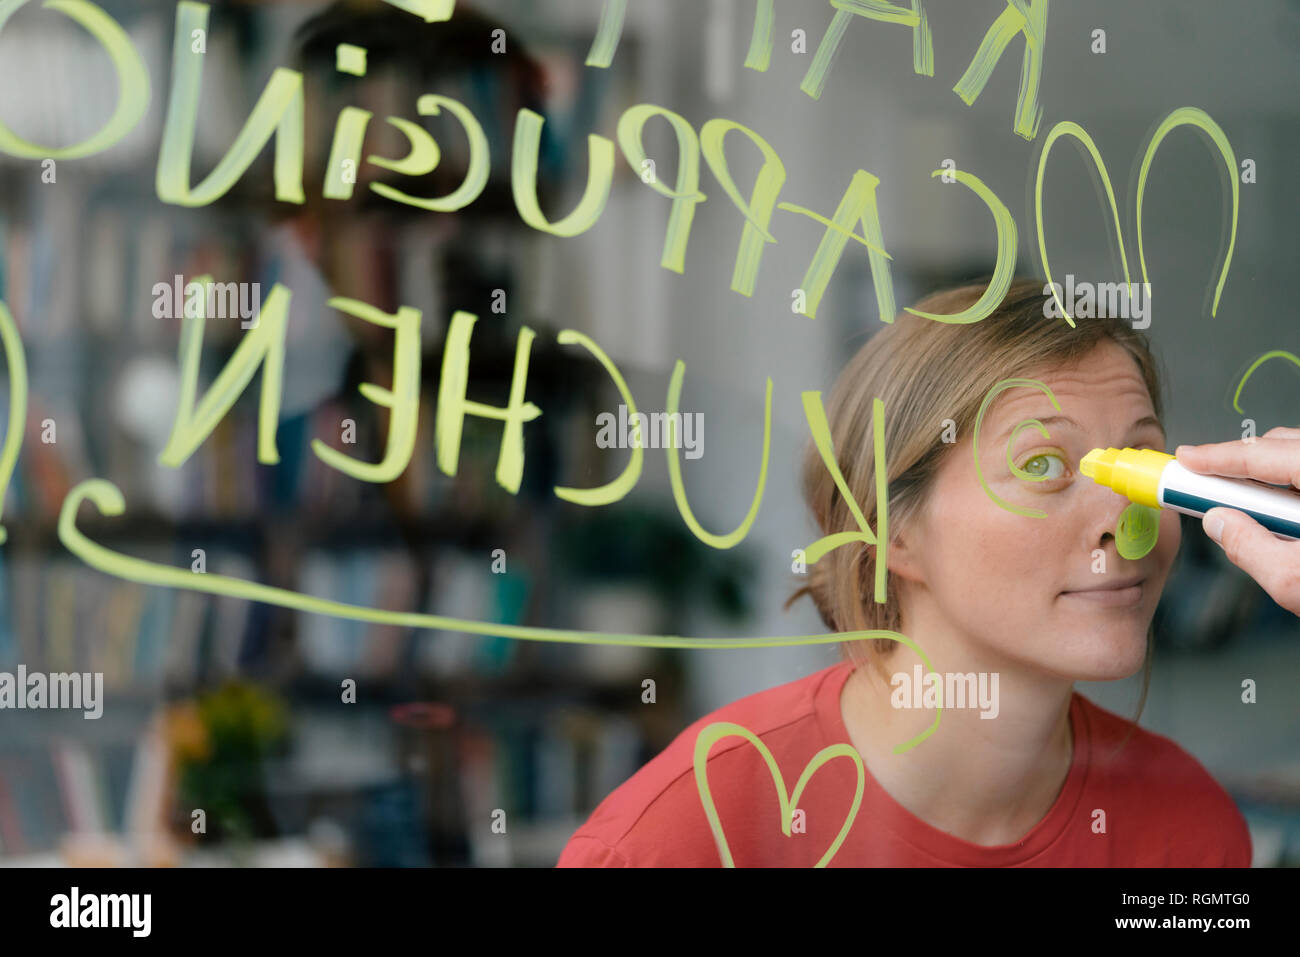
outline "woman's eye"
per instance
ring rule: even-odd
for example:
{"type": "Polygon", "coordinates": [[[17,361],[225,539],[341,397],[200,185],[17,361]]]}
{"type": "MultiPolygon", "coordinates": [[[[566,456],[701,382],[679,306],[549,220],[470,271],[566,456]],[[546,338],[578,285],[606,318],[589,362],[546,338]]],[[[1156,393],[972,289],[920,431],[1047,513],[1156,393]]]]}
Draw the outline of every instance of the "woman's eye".
{"type": "Polygon", "coordinates": [[[1046,479],[1054,479],[1063,477],[1065,470],[1064,460],[1058,455],[1047,453],[1043,453],[1034,456],[1027,460],[1022,470],[1034,477],[1042,476],[1046,479]]]}

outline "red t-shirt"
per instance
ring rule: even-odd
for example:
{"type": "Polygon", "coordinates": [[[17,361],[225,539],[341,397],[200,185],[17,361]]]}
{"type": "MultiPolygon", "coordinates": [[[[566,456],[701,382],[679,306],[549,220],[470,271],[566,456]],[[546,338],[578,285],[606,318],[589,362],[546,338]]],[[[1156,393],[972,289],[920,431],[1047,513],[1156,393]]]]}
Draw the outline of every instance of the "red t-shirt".
{"type": "MultiPolygon", "coordinates": [[[[1074,693],[1070,710],[1074,742],[1072,765],[1058,798],[1043,819],[1015,844],[983,847],[936,829],[910,813],[878,785],[867,770],[862,805],[847,836],[828,866],[1250,866],[1251,845],[1248,827],[1234,802],[1194,758],[1168,738],[1137,728],[1117,755],[1113,754],[1132,724],[1074,693]]],[[[851,742],[840,712],[840,695],[853,667],[845,662],[790,683],[743,698],[695,722],[602,803],[563,849],[558,866],[720,866],[722,862],[695,780],[693,757],[697,735],[706,724],[731,721],[753,732],[771,752],[791,792],[811,757],[830,744],[851,742]]],[[[851,759],[839,756],[822,765],[810,779],[798,803],[804,817],[788,837],[780,831],[780,804],[772,775],[760,752],[744,738],[730,737],[713,744],[707,763],[709,785],[735,866],[813,866],[836,838],[852,805],[858,775],[851,759]]]]}

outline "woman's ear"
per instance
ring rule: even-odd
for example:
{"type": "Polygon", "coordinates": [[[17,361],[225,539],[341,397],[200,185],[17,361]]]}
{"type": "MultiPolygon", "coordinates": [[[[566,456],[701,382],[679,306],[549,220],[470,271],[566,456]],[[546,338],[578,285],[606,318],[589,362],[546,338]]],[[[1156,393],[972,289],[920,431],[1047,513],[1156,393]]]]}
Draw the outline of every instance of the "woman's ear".
{"type": "Polygon", "coordinates": [[[896,526],[889,529],[889,540],[887,548],[886,561],[889,571],[899,578],[906,580],[919,581],[924,577],[919,549],[923,540],[922,530],[915,521],[905,523],[901,522],[896,526]]]}

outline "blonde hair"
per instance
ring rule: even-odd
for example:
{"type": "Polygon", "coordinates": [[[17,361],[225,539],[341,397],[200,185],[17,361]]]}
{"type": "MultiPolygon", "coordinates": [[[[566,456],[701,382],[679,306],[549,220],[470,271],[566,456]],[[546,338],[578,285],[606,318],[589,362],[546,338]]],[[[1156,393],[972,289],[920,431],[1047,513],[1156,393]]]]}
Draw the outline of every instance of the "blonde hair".
{"type": "MultiPolygon", "coordinates": [[[[1014,280],[1001,304],[987,318],[972,324],[944,323],[903,312],[878,330],[854,355],[837,379],[826,408],[836,460],[845,481],[873,532],[878,528],[872,410],[874,397],[883,400],[888,519],[890,535],[924,507],[934,477],[954,446],[943,441],[944,425],[962,435],[972,432],[983,399],[998,382],[1036,369],[1069,367],[1109,339],[1132,355],[1148,388],[1157,419],[1163,419],[1158,367],[1145,336],[1119,318],[1078,318],[1073,328],[1062,318],[1047,318],[1044,281],[1014,280]]],[[[887,630],[901,632],[896,576],[886,572],[886,602],[875,602],[875,548],[861,543],[839,546],[808,567],[806,581],[790,598],[786,607],[805,594],[811,597],[826,627],[832,631],[887,630]]],[[[815,446],[810,443],[802,465],[804,497],[823,536],[858,529],[852,514],[815,446]]],[[[937,292],[917,303],[917,310],[939,314],[955,314],[973,305],[987,288],[982,282],[937,292]]],[[[853,663],[881,665],[898,643],[887,640],[857,640],[841,644],[842,654],[853,663]]],[[[1152,641],[1149,633],[1144,678],[1149,679],[1152,641]]]]}

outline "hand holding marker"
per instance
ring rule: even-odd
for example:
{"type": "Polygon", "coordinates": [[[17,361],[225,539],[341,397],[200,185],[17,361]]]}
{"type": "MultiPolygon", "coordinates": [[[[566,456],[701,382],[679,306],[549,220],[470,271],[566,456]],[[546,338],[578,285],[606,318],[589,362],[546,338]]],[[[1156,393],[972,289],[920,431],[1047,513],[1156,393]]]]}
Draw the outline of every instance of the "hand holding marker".
{"type": "Polygon", "coordinates": [[[1244,440],[1197,446],[1179,446],[1174,457],[1154,450],[1093,449],[1080,463],[1081,473],[1141,504],[1202,517],[1206,534],[1223,547],[1227,557],[1253,577],[1278,604],[1300,616],[1300,494],[1279,485],[1300,488],[1300,428],[1275,428],[1252,442],[1244,440]]]}

